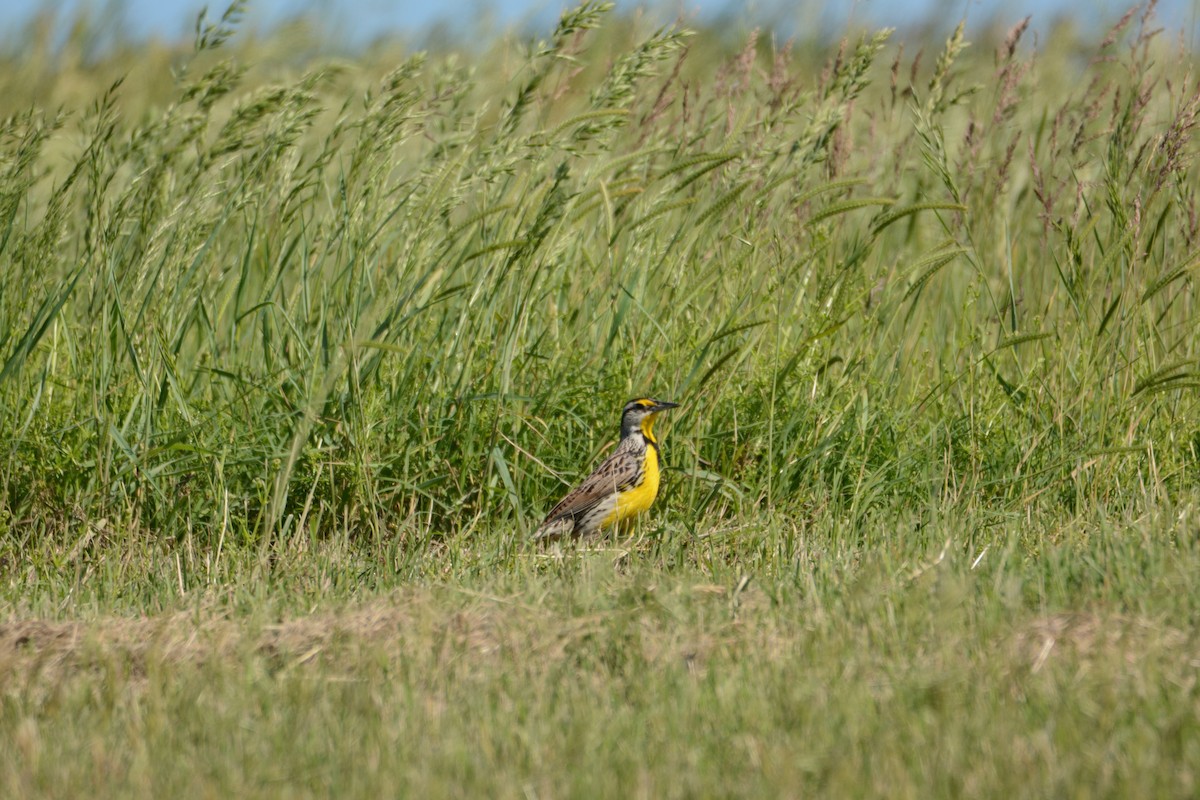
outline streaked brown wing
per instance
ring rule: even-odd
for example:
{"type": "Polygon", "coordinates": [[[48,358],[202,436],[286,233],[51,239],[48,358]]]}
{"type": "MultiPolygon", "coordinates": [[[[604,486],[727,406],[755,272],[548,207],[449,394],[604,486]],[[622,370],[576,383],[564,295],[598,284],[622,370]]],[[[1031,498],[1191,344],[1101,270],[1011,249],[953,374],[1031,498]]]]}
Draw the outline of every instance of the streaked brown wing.
{"type": "Polygon", "coordinates": [[[543,525],[558,519],[569,517],[575,518],[585,513],[607,496],[635,485],[641,471],[641,460],[626,449],[618,448],[578,487],[570,492],[549,512],[543,525]]]}

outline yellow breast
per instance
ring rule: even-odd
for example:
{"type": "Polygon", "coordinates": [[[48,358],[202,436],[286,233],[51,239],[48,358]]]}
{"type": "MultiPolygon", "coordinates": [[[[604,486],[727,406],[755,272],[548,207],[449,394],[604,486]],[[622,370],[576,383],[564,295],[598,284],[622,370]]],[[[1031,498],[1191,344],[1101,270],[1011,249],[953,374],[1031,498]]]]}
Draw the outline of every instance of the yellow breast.
{"type": "Polygon", "coordinates": [[[601,526],[605,527],[622,522],[648,509],[656,498],[660,481],[660,474],[657,450],[655,447],[648,447],[644,459],[644,474],[642,482],[637,486],[619,494],[613,511],[602,520],[601,526]]]}

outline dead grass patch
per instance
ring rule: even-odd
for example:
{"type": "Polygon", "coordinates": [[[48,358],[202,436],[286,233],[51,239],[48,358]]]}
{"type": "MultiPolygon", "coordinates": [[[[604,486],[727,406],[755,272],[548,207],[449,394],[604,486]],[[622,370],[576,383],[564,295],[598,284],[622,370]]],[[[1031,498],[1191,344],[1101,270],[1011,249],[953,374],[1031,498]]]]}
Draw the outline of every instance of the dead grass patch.
{"type": "MultiPolygon", "coordinates": [[[[651,664],[677,664],[694,671],[716,651],[738,640],[745,615],[701,624],[678,624],[670,614],[651,607],[641,609],[613,608],[575,615],[503,597],[438,589],[413,589],[341,609],[293,617],[275,622],[233,617],[218,609],[207,609],[136,618],[111,617],[88,621],[56,621],[16,619],[0,623],[0,677],[54,682],[117,660],[132,678],[144,674],[148,663],[201,666],[219,660],[261,658],[270,669],[291,668],[317,662],[335,666],[350,652],[369,650],[391,659],[420,659],[435,667],[484,668],[497,659],[515,660],[534,671],[562,661],[583,658],[595,643],[619,638],[639,659],[651,664]]],[[[689,591],[694,602],[725,604],[725,593],[705,584],[689,591]]]]}
{"type": "Polygon", "coordinates": [[[1012,649],[1018,662],[1028,666],[1032,673],[1037,673],[1054,659],[1069,658],[1084,666],[1091,662],[1122,662],[1133,668],[1149,654],[1176,650],[1188,665],[1200,668],[1200,652],[1193,634],[1150,618],[1133,615],[1111,614],[1106,615],[1090,612],[1063,612],[1035,618],[1018,629],[1011,639],[1012,649]]]}

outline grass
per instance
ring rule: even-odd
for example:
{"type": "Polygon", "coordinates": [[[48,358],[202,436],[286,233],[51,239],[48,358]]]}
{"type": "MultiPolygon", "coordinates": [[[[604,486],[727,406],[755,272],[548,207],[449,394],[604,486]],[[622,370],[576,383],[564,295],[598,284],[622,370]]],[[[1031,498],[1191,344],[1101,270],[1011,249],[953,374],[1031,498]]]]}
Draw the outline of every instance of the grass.
{"type": "Polygon", "coordinates": [[[413,55],[389,44],[335,59],[302,27],[261,37],[235,35],[241,8],[199,25],[193,48],[95,44],[81,25],[59,50],[35,29],[0,62],[0,642],[0,794],[22,796],[162,794],[1047,796],[1195,796],[1200,778],[1200,442],[1194,55],[1156,31],[1152,7],[1135,9],[1098,42],[1058,27],[1034,48],[1022,25],[921,48],[885,32],[852,34],[840,45],[726,39],[718,31],[656,30],[585,3],[543,41],[413,55]],[[621,404],[643,391],[684,403],[666,422],[664,493],[632,539],[543,552],[526,540],[542,513],[613,444],[621,404]]]}

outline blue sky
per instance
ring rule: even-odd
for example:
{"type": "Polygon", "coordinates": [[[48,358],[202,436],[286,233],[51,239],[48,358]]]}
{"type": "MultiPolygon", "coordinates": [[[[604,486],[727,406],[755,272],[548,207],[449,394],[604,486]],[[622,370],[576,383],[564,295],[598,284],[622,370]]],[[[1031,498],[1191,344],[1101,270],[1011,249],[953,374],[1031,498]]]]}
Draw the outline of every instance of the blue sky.
{"type": "MultiPolygon", "coordinates": [[[[1128,0],[840,0],[822,3],[817,0],[752,0],[743,3],[724,0],[667,0],[650,5],[691,18],[712,18],[722,15],[749,26],[764,18],[798,26],[819,22],[837,31],[847,13],[867,25],[904,27],[916,21],[933,20],[949,28],[962,16],[981,22],[995,14],[1007,23],[1032,13],[1036,30],[1060,14],[1076,16],[1086,23],[1106,23],[1116,18],[1132,3],[1128,0]]],[[[266,26],[306,11],[334,34],[349,41],[362,41],[394,31],[406,35],[418,35],[434,23],[443,22],[452,29],[457,25],[495,29],[522,24],[547,31],[567,3],[562,0],[251,0],[249,19],[257,26],[266,26]]],[[[207,4],[211,16],[219,15],[229,0],[4,0],[0,0],[0,25],[9,35],[38,9],[55,8],[63,15],[82,5],[101,15],[118,16],[120,29],[135,36],[189,37],[197,11],[207,4]]],[[[1174,32],[1183,31],[1194,44],[1200,16],[1200,0],[1162,0],[1159,5],[1161,22],[1174,32]]],[[[619,7],[632,9],[641,5],[631,0],[617,0],[619,7]]]]}

